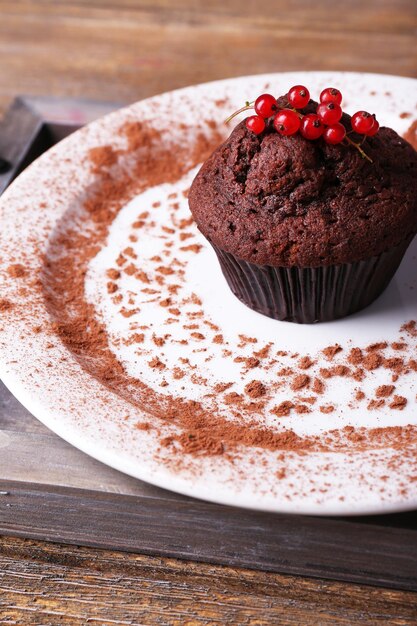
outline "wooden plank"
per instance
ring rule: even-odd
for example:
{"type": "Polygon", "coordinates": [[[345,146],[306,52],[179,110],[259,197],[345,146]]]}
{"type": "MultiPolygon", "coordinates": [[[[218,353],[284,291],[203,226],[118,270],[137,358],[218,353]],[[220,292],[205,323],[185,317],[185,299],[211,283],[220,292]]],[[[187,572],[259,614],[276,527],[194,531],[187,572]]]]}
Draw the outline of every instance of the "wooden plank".
{"type": "Polygon", "coordinates": [[[3,481],[17,481],[43,484],[46,480],[49,486],[68,486],[84,489],[90,489],[117,494],[134,495],[142,497],[163,497],[167,499],[181,499],[181,497],[120,473],[84,454],[53,434],[17,433],[0,428],[0,476],[3,481]]]}
{"type": "Polygon", "coordinates": [[[92,2],[55,2],[48,0],[38,3],[9,0],[0,0],[0,55],[7,60],[0,74],[0,108],[5,108],[17,91],[26,93],[84,97],[131,102],[159,92],[199,82],[244,74],[292,70],[350,70],[417,75],[417,55],[415,41],[416,14],[414,0],[371,0],[366,3],[356,0],[338,4],[336,11],[331,0],[320,3],[299,0],[288,5],[284,0],[264,0],[261,11],[254,2],[186,0],[176,3],[160,0],[153,2],[126,0],[116,5],[109,0],[96,0],[92,2]]]}
{"type": "Polygon", "coordinates": [[[0,539],[0,600],[1,614],[5,623],[24,625],[63,625],[80,626],[88,623],[134,625],[154,624],[183,626],[236,624],[240,626],[291,625],[307,624],[325,626],[339,626],[387,624],[409,626],[416,623],[416,594],[355,585],[267,573],[130,554],[4,538],[0,539]]]}
{"type": "Polygon", "coordinates": [[[155,498],[141,498],[90,491],[13,482],[0,481],[0,534],[148,554],[269,571],[355,582],[408,590],[417,590],[417,545],[414,531],[332,519],[259,513],[192,500],[171,502],[155,498]]]}

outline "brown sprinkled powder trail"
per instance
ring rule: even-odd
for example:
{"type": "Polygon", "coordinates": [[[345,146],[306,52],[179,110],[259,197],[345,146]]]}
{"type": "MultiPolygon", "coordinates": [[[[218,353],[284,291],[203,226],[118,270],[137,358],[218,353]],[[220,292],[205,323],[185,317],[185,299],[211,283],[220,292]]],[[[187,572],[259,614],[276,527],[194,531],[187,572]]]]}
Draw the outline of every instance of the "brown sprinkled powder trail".
{"type": "MultiPolygon", "coordinates": [[[[93,306],[86,302],[84,295],[84,281],[86,268],[106,238],[110,225],[120,209],[133,195],[162,182],[175,182],[191,167],[208,155],[219,139],[215,134],[211,143],[202,135],[193,151],[187,147],[173,151],[163,147],[160,133],[151,127],[133,122],[126,125],[120,132],[128,141],[128,150],[116,150],[107,145],[89,154],[96,181],[89,190],[85,206],[85,226],[89,227],[88,236],[68,229],[65,222],[60,224],[50,243],[50,250],[54,263],[46,261],[42,278],[47,306],[54,319],[54,329],[83,366],[106,385],[138,407],[146,407],[150,428],[158,419],[176,424],[178,433],[166,439],[164,445],[174,454],[187,453],[195,455],[229,454],[243,446],[254,446],[270,450],[291,450],[299,453],[308,450],[346,449],[346,442],[359,449],[386,445],[387,441],[404,441],[415,436],[415,430],[369,429],[333,432],[329,441],[313,436],[300,436],[291,430],[279,432],[261,425],[255,419],[257,412],[262,413],[269,397],[273,398],[273,391],[262,382],[262,374],[276,358],[292,357],[291,368],[282,367],[277,380],[289,398],[268,410],[277,417],[300,416],[300,420],[308,420],[318,413],[330,414],[336,408],[330,404],[314,404],[336,377],[355,378],[366,377],[373,369],[383,367],[390,376],[392,371],[401,376],[406,365],[390,361],[381,354],[385,347],[353,348],[346,357],[348,347],[335,345],[323,349],[323,357],[332,362],[328,368],[320,368],[320,355],[307,356],[290,354],[269,343],[252,352],[257,337],[239,336],[243,347],[248,346],[249,353],[228,351],[231,360],[241,364],[245,394],[231,391],[234,382],[218,381],[207,391],[207,397],[213,396],[213,405],[207,409],[201,403],[159,393],[139,380],[130,378],[109,348],[106,330],[96,318],[93,306]],[[227,419],[215,410],[218,393],[222,394],[237,420],[227,419]],[[130,171],[119,167],[127,155],[130,160],[130,171]],[[289,393],[303,390],[306,397],[296,399],[289,393]]],[[[177,270],[168,258],[155,257],[156,271],[160,280],[156,281],[135,264],[137,256],[132,246],[127,246],[107,273],[111,290],[118,291],[118,279],[124,274],[137,278],[141,285],[161,288],[177,270]]],[[[206,343],[223,344],[225,339],[217,326],[210,335],[204,325],[204,334],[197,329],[188,338],[193,348],[204,349],[206,343]]],[[[177,294],[179,286],[172,283],[169,298],[163,297],[163,291],[154,290],[159,304],[172,315],[180,316],[177,294]]],[[[167,386],[165,357],[148,354],[147,363],[156,371],[163,389],[167,386]]],[[[202,378],[191,372],[191,365],[184,359],[171,374],[172,379],[193,378],[199,384],[205,384],[202,378]]],[[[390,396],[391,409],[402,410],[408,401],[401,396],[390,396]]],[[[195,311],[189,322],[209,325],[210,321],[204,319],[204,310],[195,311]]],[[[145,340],[146,332],[137,333],[134,327],[129,342],[141,345],[145,340]]],[[[144,229],[152,215],[137,215],[136,228],[144,229]]],[[[182,246],[190,258],[201,249],[197,244],[182,246]]],[[[177,221],[176,229],[188,229],[192,224],[192,218],[177,221]]],[[[120,314],[127,318],[132,317],[139,309],[122,307],[120,314]]],[[[410,322],[402,331],[410,337],[414,336],[415,323],[410,322]]],[[[163,347],[166,338],[154,335],[155,346],[163,347]]],[[[0,311],[6,311],[13,304],[3,300],[0,304],[0,311]]],[[[172,228],[166,226],[165,235],[170,236],[172,228]]],[[[198,307],[202,303],[195,296],[194,303],[198,307]]],[[[154,203],[156,211],[160,203],[154,203]]]]}

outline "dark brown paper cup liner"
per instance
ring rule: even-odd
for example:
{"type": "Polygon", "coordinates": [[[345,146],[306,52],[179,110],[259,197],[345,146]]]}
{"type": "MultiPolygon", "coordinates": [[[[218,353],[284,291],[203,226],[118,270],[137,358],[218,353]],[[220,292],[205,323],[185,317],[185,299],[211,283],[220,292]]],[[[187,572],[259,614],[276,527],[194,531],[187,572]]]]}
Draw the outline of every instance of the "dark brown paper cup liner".
{"type": "Polygon", "coordinates": [[[222,271],[231,290],[237,298],[253,310],[275,319],[301,323],[311,323],[334,320],[354,313],[368,306],[385,290],[395,273],[412,239],[408,238],[399,245],[377,256],[349,264],[333,265],[311,268],[260,266],[237,258],[233,255],[213,246],[219,260],[222,271]]]}

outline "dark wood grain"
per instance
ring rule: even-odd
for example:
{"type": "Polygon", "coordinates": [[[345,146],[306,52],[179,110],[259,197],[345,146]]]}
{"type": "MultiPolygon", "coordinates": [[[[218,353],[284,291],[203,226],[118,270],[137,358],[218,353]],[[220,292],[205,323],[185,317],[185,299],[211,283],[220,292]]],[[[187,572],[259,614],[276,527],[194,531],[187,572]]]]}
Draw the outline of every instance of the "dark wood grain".
{"type": "Polygon", "coordinates": [[[372,518],[367,525],[357,521],[259,513],[187,499],[166,499],[163,492],[145,497],[129,496],[0,480],[0,534],[3,534],[171,557],[270,571],[365,583],[401,589],[417,590],[417,544],[415,531],[404,528],[382,527],[372,523],[372,518]]]}
{"type": "Polygon", "coordinates": [[[155,0],[151,2],[144,0],[106,0],[59,2],[44,0],[37,2],[10,0],[0,0],[0,56],[6,60],[0,73],[0,108],[5,108],[17,93],[43,94],[84,97],[131,102],[156,93],[194,83],[245,74],[291,70],[355,70],[415,76],[417,72],[417,53],[415,43],[415,31],[417,20],[415,0],[350,0],[346,2],[295,0],[289,3],[285,0],[265,0],[260,4],[253,1],[223,0],[155,0]]]}
{"type": "Polygon", "coordinates": [[[93,551],[77,547],[2,538],[0,542],[0,613],[5,623],[42,626],[94,624],[148,625],[152,624],[181,626],[214,625],[262,626],[267,624],[292,625],[310,624],[323,626],[332,625],[350,626],[359,624],[409,626],[417,623],[417,594],[310,579],[201,564],[186,563],[182,561],[99,550],[93,551]]]}

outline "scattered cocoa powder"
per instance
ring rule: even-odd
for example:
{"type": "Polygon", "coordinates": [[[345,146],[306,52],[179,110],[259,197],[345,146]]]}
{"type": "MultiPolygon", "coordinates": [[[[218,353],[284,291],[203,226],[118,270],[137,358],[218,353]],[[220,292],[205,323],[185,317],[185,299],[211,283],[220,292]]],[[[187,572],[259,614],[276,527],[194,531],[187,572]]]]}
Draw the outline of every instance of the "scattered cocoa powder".
{"type": "Polygon", "coordinates": [[[380,399],[378,400],[372,400],[368,403],[367,408],[369,410],[375,410],[380,408],[384,406],[385,405],[385,401],[384,399],[380,399]]]}
{"type": "Polygon", "coordinates": [[[374,352],[386,349],[388,345],[387,342],[375,342],[366,347],[366,351],[369,352],[374,352]]]}
{"type": "Polygon", "coordinates": [[[292,382],[291,387],[292,390],[295,391],[302,389],[310,385],[310,380],[311,380],[309,376],[304,374],[300,374],[295,377],[292,382]]]}
{"type": "Polygon", "coordinates": [[[165,369],[166,365],[157,357],[154,357],[148,364],[152,369],[156,369],[160,370],[165,369]]]}
{"type": "Polygon", "coordinates": [[[398,395],[394,395],[393,399],[389,406],[392,409],[401,410],[405,409],[404,408],[407,404],[407,400],[405,397],[398,395]]]}
{"type": "Polygon", "coordinates": [[[310,413],[311,411],[311,410],[307,405],[303,404],[296,404],[294,407],[295,410],[297,414],[303,414],[310,413]]]}
{"type": "Polygon", "coordinates": [[[383,361],[383,357],[378,353],[372,352],[371,353],[364,357],[363,362],[362,361],[363,367],[367,370],[374,370],[378,368],[382,365],[383,361]]]}
{"type": "Polygon", "coordinates": [[[273,414],[279,417],[285,417],[289,415],[291,411],[294,407],[294,403],[290,401],[283,401],[278,405],[274,407],[271,411],[273,414]]]}
{"type": "Polygon", "coordinates": [[[135,343],[143,343],[145,338],[145,337],[144,333],[135,333],[130,336],[128,341],[128,345],[131,345],[135,343]]]}
{"type": "Polygon", "coordinates": [[[401,331],[405,332],[412,337],[417,337],[417,322],[414,320],[410,320],[410,321],[406,323],[401,326],[401,331]]]}
{"type": "Polygon", "coordinates": [[[216,393],[220,393],[225,391],[231,387],[232,387],[234,383],[230,382],[228,383],[218,383],[214,385],[214,390],[216,393]]]}
{"type": "Polygon", "coordinates": [[[392,349],[400,351],[406,350],[407,348],[407,344],[404,342],[392,342],[391,345],[392,349]]]}
{"type": "Polygon", "coordinates": [[[272,345],[273,344],[269,343],[259,350],[253,352],[253,356],[258,359],[264,359],[268,357],[270,353],[270,350],[272,345]]]}
{"type": "Polygon", "coordinates": [[[112,280],[116,280],[120,278],[121,274],[120,271],[112,268],[110,269],[108,269],[106,273],[109,279],[110,278],[112,280]]]}
{"type": "Polygon", "coordinates": [[[27,275],[27,270],[25,266],[21,264],[18,263],[10,265],[7,269],[7,272],[11,278],[21,278],[27,275]]]}
{"type": "Polygon", "coordinates": [[[353,365],[358,365],[362,364],[364,358],[363,353],[361,349],[356,347],[357,348],[352,348],[349,354],[348,358],[348,362],[353,365]]]}
{"type": "Polygon", "coordinates": [[[0,313],[6,312],[12,309],[13,307],[13,303],[8,299],[4,298],[0,298],[0,313]]]}
{"type": "Polygon", "coordinates": [[[202,245],[200,244],[191,244],[187,246],[180,247],[180,250],[185,251],[190,251],[195,253],[199,253],[202,248],[202,245]]]}
{"type": "Polygon", "coordinates": [[[306,356],[300,359],[298,363],[298,367],[302,370],[304,370],[309,369],[313,364],[314,366],[314,362],[310,357],[306,356]]]}
{"type": "Polygon", "coordinates": [[[319,394],[323,394],[325,389],[325,384],[319,378],[315,378],[313,384],[312,388],[313,392],[319,394]]]}
{"type": "Polygon", "coordinates": [[[376,390],[376,397],[381,398],[386,398],[390,396],[394,391],[396,386],[392,385],[380,385],[376,390]]]}
{"type": "Polygon", "coordinates": [[[319,407],[321,413],[326,414],[328,414],[334,412],[335,408],[333,405],[323,405],[319,407]]]}
{"type": "Polygon", "coordinates": [[[329,346],[323,349],[322,352],[324,355],[328,360],[332,360],[336,354],[337,354],[342,351],[342,347],[338,344],[333,345],[335,346],[329,346]]]}
{"type": "Polygon", "coordinates": [[[112,282],[108,282],[107,285],[107,292],[110,294],[114,293],[117,291],[118,287],[116,283],[112,282]]]}
{"type": "Polygon", "coordinates": [[[245,390],[246,394],[255,399],[265,395],[266,391],[266,387],[265,386],[261,381],[257,380],[253,380],[245,386],[245,390]]]}
{"type": "Polygon", "coordinates": [[[92,164],[92,171],[100,174],[104,171],[102,170],[109,168],[117,163],[118,157],[118,153],[112,146],[108,145],[106,146],[100,146],[90,149],[88,155],[90,160],[92,164]]]}

